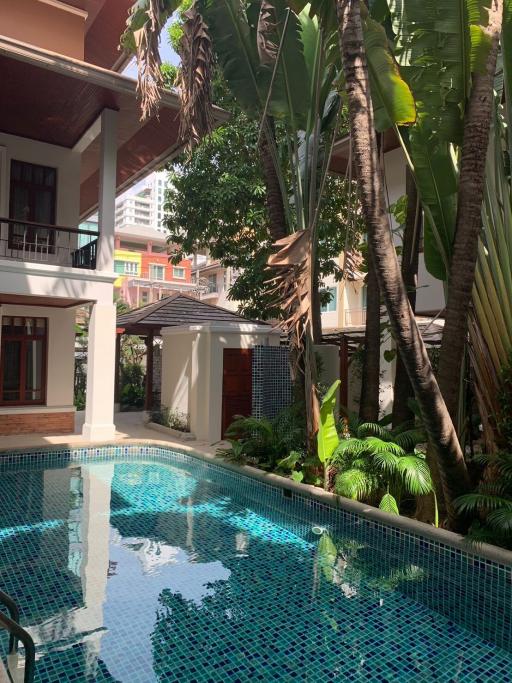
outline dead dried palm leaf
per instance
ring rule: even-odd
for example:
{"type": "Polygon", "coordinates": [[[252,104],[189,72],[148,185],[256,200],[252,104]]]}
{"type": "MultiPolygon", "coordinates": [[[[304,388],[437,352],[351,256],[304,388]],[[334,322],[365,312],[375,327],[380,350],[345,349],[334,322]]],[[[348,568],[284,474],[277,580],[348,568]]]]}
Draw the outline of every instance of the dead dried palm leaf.
{"type": "Polygon", "coordinates": [[[311,234],[310,230],[302,230],[275,242],[276,252],[269,257],[267,264],[269,277],[270,293],[280,306],[282,314],[280,326],[288,335],[291,354],[293,375],[296,379],[300,373],[303,377],[308,430],[308,440],[310,448],[314,449],[314,442],[319,423],[319,405],[316,384],[316,362],[312,330],[312,255],[311,234]]]}
{"type": "Polygon", "coordinates": [[[259,58],[262,65],[271,65],[275,63],[278,53],[278,46],[275,40],[276,34],[276,24],[275,9],[272,3],[267,0],[262,0],[259,14],[257,30],[257,46],[259,58]]]}
{"type": "Polygon", "coordinates": [[[159,51],[159,42],[161,30],[164,20],[167,16],[165,9],[161,0],[149,0],[147,12],[148,19],[140,29],[133,32],[133,37],[135,44],[138,75],[137,80],[137,91],[141,101],[141,120],[146,120],[158,111],[160,99],[160,92],[163,85],[163,78],[161,70],[161,61],[159,51]]]}
{"type": "Polygon", "coordinates": [[[213,111],[211,86],[214,62],[212,43],[206,24],[195,4],[184,14],[183,35],[179,50],[182,63],[177,85],[181,104],[180,138],[187,141],[190,150],[202,139],[213,130],[213,111]]]}

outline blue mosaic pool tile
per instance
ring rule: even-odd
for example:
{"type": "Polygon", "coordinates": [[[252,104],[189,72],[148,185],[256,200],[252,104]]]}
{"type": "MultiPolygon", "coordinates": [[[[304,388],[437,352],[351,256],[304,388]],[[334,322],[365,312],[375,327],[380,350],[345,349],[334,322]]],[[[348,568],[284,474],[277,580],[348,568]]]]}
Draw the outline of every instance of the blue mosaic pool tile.
{"type": "Polygon", "coordinates": [[[512,588],[510,568],[298,495],[284,497],[282,488],[257,481],[186,454],[156,447],[113,446],[105,449],[79,449],[26,455],[11,454],[1,461],[2,495],[0,499],[0,568],[3,588],[19,601],[24,622],[36,639],[38,656],[37,681],[199,681],[509,681],[512,667],[510,615],[512,588]],[[323,541],[312,533],[313,524],[323,526],[328,532],[323,541]],[[333,550],[321,551],[326,538],[332,543],[333,550]]]}

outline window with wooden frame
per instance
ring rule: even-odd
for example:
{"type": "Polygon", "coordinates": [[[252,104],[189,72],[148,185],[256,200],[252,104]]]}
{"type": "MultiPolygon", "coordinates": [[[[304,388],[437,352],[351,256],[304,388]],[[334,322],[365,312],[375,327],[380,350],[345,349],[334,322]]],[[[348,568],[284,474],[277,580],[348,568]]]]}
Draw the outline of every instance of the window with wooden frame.
{"type": "Polygon", "coordinates": [[[9,227],[9,248],[14,249],[22,249],[30,251],[42,251],[46,253],[55,253],[55,231],[50,228],[38,228],[29,223],[38,223],[51,226],[55,225],[56,209],[57,172],[54,168],[33,164],[12,159],[10,178],[10,218],[21,221],[9,227]]]}
{"type": "Polygon", "coordinates": [[[0,405],[39,405],[44,404],[46,397],[46,382],[48,323],[47,318],[42,318],[11,316],[2,316],[0,370],[0,405]]]}

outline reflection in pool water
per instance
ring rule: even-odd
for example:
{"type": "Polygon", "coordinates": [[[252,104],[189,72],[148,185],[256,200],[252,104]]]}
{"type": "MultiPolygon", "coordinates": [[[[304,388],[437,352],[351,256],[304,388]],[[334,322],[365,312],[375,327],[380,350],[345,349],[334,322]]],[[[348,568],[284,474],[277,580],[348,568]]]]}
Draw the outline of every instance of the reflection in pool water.
{"type": "Polygon", "coordinates": [[[339,680],[370,681],[506,681],[512,668],[512,655],[422,605],[422,592],[433,589],[429,570],[404,557],[383,554],[345,529],[332,529],[322,520],[312,523],[310,510],[283,511],[248,479],[246,486],[254,489],[249,497],[221,473],[196,462],[174,465],[161,462],[119,461],[76,464],[62,469],[19,468],[2,473],[2,495],[0,499],[0,568],[3,588],[20,603],[23,625],[28,627],[37,645],[37,681],[85,681],[143,683],[154,681],[318,681],[339,680]],[[323,533],[315,536],[312,527],[319,526],[323,533]]]}

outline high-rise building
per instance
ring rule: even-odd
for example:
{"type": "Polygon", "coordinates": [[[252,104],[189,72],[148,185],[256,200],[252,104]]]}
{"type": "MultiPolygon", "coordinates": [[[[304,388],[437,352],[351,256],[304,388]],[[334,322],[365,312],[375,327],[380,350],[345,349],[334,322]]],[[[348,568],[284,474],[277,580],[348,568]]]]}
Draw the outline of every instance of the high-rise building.
{"type": "Polygon", "coordinates": [[[149,194],[151,201],[150,211],[151,227],[155,230],[166,233],[166,229],[164,225],[164,214],[165,192],[167,182],[166,171],[159,171],[150,175],[146,181],[146,191],[149,190],[149,194]]]}
{"type": "Polygon", "coordinates": [[[116,202],[115,219],[115,226],[116,230],[125,228],[129,226],[140,226],[151,227],[151,199],[149,191],[145,190],[135,195],[127,196],[116,202]]]}
{"type": "Polygon", "coordinates": [[[130,194],[120,198],[116,203],[115,224],[116,230],[126,228],[130,226],[140,226],[149,227],[165,234],[164,219],[164,208],[166,180],[166,171],[158,171],[149,176],[143,189],[135,194],[130,194]]]}

